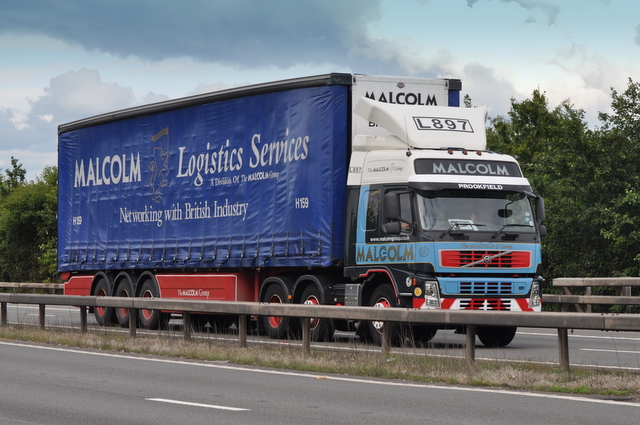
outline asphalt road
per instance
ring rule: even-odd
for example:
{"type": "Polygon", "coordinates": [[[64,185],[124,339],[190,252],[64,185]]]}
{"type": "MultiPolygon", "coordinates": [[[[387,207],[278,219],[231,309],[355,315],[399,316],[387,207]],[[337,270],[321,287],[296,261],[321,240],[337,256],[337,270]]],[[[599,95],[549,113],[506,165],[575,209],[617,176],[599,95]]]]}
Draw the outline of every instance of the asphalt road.
{"type": "Polygon", "coordinates": [[[637,424],[640,413],[640,403],[553,394],[543,394],[491,389],[455,387],[357,378],[346,376],[329,376],[236,366],[223,363],[186,361],[179,359],[138,356],[0,341],[0,424],[113,424],[122,423],[155,425],[184,423],[195,424],[348,424],[352,425],[393,424],[537,424],[637,424]]]}
{"type": "MultiPolygon", "coordinates": [[[[640,373],[640,332],[613,332],[576,330],[569,333],[569,357],[571,365],[593,367],[610,370],[621,369],[640,373]]],[[[559,359],[557,331],[553,329],[542,329],[520,328],[511,344],[504,348],[486,348],[477,340],[476,345],[476,360],[487,359],[514,362],[533,362],[545,364],[558,364],[559,359]]],[[[448,330],[438,332],[427,349],[393,349],[398,351],[439,356],[464,357],[465,337],[448,330]]],[[[46,326],[74,327],[79,329],[79,312],[77,308],[59,306],[53,306],[46,309],[46,326]]],[[[38,306],[8,304],[8,322],[13,323],[25,323],[34,325],[38,323],[38,306]]],[[[338,333],[334,343],[312,343],[312,349],[329,348],[354,350],[353,335],[338,333]]],[[[250,342],[267,344],[274,343],[281,344],[283,341],[276,341],[263,337],[250,337],[250,342]]],[[[380,348],[372,345],[356,344],[357,349],[379,351],[380,348]]],[[[179,320],[173,320],[172,332],[180,336],[181,330],[179,320]]],[[[97,326],[92,314],[88,316],[89,327],[97,326]]],[[[238,340],[235,336],[228,335],[216,338],[228,338],[231,344],[238,340]]],[[[300,342],[292,341],[294,345],[300,342]]]]}

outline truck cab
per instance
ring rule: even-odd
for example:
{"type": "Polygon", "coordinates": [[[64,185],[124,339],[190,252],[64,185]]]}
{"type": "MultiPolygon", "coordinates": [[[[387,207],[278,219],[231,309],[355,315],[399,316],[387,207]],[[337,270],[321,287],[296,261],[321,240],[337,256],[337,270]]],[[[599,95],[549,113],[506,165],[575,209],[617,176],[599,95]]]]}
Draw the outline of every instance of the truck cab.
{"type": "MultiPolygon", "coordinates": [[[[372,294],[377,286],[369,283],[374,280],[386,282],[388,295],[398,307],[427,309],[541,311],[541,238],[546,234],[543,200],[534,194],[516,159],[507,155],[487,151],[485,130],[486,108],[458,108],[427,106],[419,108],[384,104],[364,98],[354,107],[357,114],[389,132],[380,136],[355,136],[348,178],[346,265],[345,274],[353,279],[361,279],[364,287],[351,289],[360,297],[359,304],[385,306],[372,294]]],[[[514,328],[478,328],[478,335],[484,344],[506,346],[516,333],[514,328]]]]}

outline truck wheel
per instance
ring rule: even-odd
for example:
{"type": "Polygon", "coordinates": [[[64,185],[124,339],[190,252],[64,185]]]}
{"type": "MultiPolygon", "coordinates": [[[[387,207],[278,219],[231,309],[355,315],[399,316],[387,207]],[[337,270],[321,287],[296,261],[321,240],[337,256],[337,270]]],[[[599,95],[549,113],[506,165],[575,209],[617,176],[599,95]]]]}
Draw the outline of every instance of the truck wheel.
{"type": "Polygon", "coordinates": [[[504,347],[511,343],[516,333],[517,327],[494,326],[496,327],[488,326],[478,326],[476,330],[477,335],[482,344],[488,347],[504,347]]]}
{"type": "MultiPolygon", "coordinates": [[[[97,322],[100,326],[109,326],[115,323],[114,312],[111,307],[94,307],[94,315],[97,322]]],[[[105,278],[101,278],[97,283],[95,287],[93,295],[97,297],[102,297],[111,296],[109,286],[105,278]]]]}
{"type": "MultiPolygon", "coordinates": [[[[118,283],[114,296],[119,297],[131,297],[133,292],[128,282],[124,279],[118,283]]],[[[129,312],[128,308],[115,308],[115,314],[118,324],[122,327],[129,327],[129,312]]]]}
{"type": "MultiPolygon", "coordinates": [[[[290,318],[286,317],[266,316],[262,316],[261,319],[264,329],[268,336],[273,339],[283,339],[287,337],[290,318]]],[[[273,303],[286,303],[287,297],[280,285],[275,283],[268,286],[264,294],[262,302],[273,303]]]]}
{"type": "MultiPolygon", "coordinates": [[[[160,310],[139,309],[139,319],[141,327],[147,329],[167,329],[168,327],[169,315],[161,312],[160,310]]],[[[150,278],[144,281],[141,287],[139,296],[143,298],[159,298],[159,291],[155,283],[150,278]]]]}
{"type": "MultiPolygon", "coordinates": [[[[335,329],[333,321],[330,319],[310,318],[305,320],[310,320],[310,339],[313,341],[329,341],[332,339],[335,329]]],[[[303,291],[301,299],[302,304],[309,305],[320,305],[320,297],[318,293],[318,288],[314,285],[310,285],[303,291]]]]}
{"type": "MultiPolygon", "coordinates": [[[[384,308],[391,308],[396,306],[396,297],[393,288],[387,284],[379,286],[374,290],[370,299],[369,306],[384,308]]],[[[384,326],[391,326],[392,344],[397,344],[399,336],[399,324],[396,322],[390,322],[386,323],[382,321],[367,321],[368,332],[371,339],[374,344],[381,345],[384,326]]]]}
{"type": "Polygon", "coordinates": [[[438,328],[429,325],[419,324],[412,324],[411,329],[411,336],[414,344],[418,346],[423,345],[429,342],[436,335],[438,328]]]}

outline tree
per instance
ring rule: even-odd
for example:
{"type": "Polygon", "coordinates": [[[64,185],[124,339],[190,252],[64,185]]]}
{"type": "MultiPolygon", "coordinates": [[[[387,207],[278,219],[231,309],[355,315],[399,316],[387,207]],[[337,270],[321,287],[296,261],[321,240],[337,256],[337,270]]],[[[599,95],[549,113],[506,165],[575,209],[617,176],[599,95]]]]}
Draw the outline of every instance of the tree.
{"type": "Polygon", "coordinates": [[[12,156],[11,161],[12,168],[4,171],[7,177],[6,179],[0,173],[0,196],[5,197],[14,190],[19,187],[23,186],[25,182],[26,171],[18,161],[17,159],[12,156]]]}
{"type": "MultiPolygon", "coordinates": [[[[13,188],[5,197],[0,208],[0,276],[5,281],[44,282],[55,281],[56,265],[55,267],[57,231],[56,215],[57,211],[57,168],[49,167],[42,172],[37,181],[26,184],[23,183],[13,188]]],[[[10,178],[15,177],[16,181],[20,181],[20,174],[14,174],[10,178]]]]}
{"type": "Polygon", "coordinates": [[[629,85],[623,94],[612,89],[612,112],[599,114],[603,126],[594,130],[588,129],[584,120],[584,111],[575,108],[567,100],[551,111],[545,93],[535,90],[531,98],[520,102],[513,100],[508,117],[498,117],[491,120],[488,135],[488,145],[490,149],[518,156],[522,167],[533,188],[546,202],[548,235],[543,241],[543,259],[546,277],[551,280],[555,277],[637,276],[640,272],[640,158],[640,85],[629,79],[629,85]]]}
{"type": "Polygon", "coordinates": [[[567,100],[554,109],[550,111],[545,93],[535,89],[531,98],[521,102],[512,101],[508,118],[500,117],[491,120],[487,135],[489,149],[513,155],[517,157],[534,190],[546,201],[548,235],[543,242],[545,273],[548,278],[559,276],[583,276],[593,268],[592,250],[587,253],[577,247],[597,247],[602,238],[585,228],[585,221],[589,216],[585,200],[588,195],[581,189],[589,177],[589,156],[587,148],[590,135],[584,120],[584,111],[575,109],[567,100]]]}
{"type": "Polygon", "coordinates": [[[640,217],[638,213],[640,205],[640,84],[629,78],[627,89],[622,93],[618,93],[615,89],[611,89],[613,113],[600,113],[599,117],[604,126],[596,132],[600,141],[598,153],[599,164],[595,170],[597,179],[592,190],[602,194],[609,198],[603,207],[599,218],[602,236],[610,242],[610,249],[615,257],[613,273],[621,275],[637,275],[640,271],[640,217]]]}

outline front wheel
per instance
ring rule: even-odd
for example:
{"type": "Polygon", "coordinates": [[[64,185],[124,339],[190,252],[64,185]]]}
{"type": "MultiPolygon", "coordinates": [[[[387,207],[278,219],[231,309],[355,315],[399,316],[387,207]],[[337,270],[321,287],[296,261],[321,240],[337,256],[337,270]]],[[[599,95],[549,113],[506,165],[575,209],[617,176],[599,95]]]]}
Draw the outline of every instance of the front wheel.
{"type": "Polygon", "coordinates": [[[496,326],[478,326],[476,332],[477,335],[482,344],[488,347],[504,347],[511,343],[515,336],[517,327],[496,326]]]}
{"type": "MultiPolygon", "coordinates": [[[[399,325],[397,322],[367,321],[368,334],[373,342],[378,345],[381,345],[383,332],[385,326],[391,326],[391,341],[392,345],[397,343],[399,336],[399,325]]],[[[383,308],[391,308],[396,307],[397,303],[395,293],[391,285],[385,284],[377,287],[372,294],[369,305],[374,307],[383,308]]]]}

